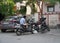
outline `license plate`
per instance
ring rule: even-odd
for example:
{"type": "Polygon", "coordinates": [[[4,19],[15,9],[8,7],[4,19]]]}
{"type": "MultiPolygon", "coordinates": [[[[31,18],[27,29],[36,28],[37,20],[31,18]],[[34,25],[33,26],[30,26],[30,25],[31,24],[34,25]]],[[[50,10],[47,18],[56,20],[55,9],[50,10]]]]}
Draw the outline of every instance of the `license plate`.
{"type": "Polygon", "coordinates": [[[3,24],[10,24],[8,22],[4,22],[3,24]]]}

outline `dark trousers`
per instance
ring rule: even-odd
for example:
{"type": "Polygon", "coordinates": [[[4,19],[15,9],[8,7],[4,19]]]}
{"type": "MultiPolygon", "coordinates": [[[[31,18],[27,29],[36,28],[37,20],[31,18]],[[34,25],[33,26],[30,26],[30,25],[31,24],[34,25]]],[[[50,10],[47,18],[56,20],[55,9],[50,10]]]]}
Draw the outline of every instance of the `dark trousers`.
{"type": "Polygon", "coordinates": [[[23,31],[26,31],[27,27],[26,29],[26,25],[21,25],[23,31]]]}

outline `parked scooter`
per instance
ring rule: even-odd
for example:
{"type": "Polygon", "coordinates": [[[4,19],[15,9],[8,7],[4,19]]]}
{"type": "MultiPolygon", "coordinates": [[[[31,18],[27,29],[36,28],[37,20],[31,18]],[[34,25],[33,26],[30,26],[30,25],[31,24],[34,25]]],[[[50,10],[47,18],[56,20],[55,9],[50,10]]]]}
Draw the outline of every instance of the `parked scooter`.
{"type": "Polygon", "coordinates": [[[30,25],[29,23],[27,26],[25,24],[24,26],[20,25],[20,28],[17,28],[16,33],[18,36],[21,35],[26,32],[31,32],[33,35],[33,30],[30,25]]]}
{"type": "Polygon", "coordinates": [[[40,23],[41,21],[40,25],[41,23],[40,28],[41,33],[44,33],[46,31],[44,30],[50,31],[50,30],[48,26],[49,25],[47,25],[45,20],[47,19],[45,18],[40,18],[40,23]]]}
{"type": "Polygon", "coordinates": [[[33,19],[30,19],[28,22],[27,28],[26,25],[22,26],[20,24],[20,28],[17,28],[16,30],[16,34],[19,35],[17,36],[22,35],[22,33],[29,32],[33,33],[31,34],[38,33],[37,31],[36,24],[35,24],[33,19]]]}

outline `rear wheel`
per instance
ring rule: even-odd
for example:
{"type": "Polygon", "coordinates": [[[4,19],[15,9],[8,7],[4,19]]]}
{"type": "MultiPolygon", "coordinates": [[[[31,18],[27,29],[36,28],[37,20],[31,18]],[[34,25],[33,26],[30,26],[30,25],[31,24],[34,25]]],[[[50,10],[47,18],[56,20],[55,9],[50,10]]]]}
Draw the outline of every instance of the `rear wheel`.
{"type": "Polygon", "coordinates": [[[50,31],[50,28],[48,26],[46,27],[47,31],[50,31]]]}
{"type": "Polygon", "coordinates": [[[45,28],[43,27],[41,27],[40,31],[41,29],[41,33],[44,33],[45,32],[45,28]]]}
{"type": "Polygon", "coordinates": [[[6,29],[1,29],[1,32],[6,32],[6,29]]]}
{"type": "Polygon", "coordinates": [[[33,31],[30,33],[34,34],[33,31]]]}

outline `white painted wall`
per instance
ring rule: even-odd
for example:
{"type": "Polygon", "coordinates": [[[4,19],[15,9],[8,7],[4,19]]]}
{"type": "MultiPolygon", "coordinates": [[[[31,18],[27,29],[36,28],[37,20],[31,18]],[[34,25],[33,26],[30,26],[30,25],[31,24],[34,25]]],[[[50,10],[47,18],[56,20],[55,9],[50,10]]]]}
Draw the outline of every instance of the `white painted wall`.
{"type": "MultiPolygon", "coordinates": [[[[55,6],[55,12],[60,12],[60,4],[57,2],[55,6]]],[[[47,12],[47,4],[46,6],[44,2],[43,7],[43,14],[47,13],[51,13],[52,12],[47,12]]]]}
{"type": "Polygon", "coordinates": [[[34,13],[36,14],[32,15],[32,19],[33,17],[36,23],[38,20],[38,13],[34,13]]]}
{"type": "MultiPolygon", "coordinates": [[[[59,22],[59,17],[58,19],[59,15],[57,14],[53,14],[55,15],[52,14],[50,15],[49,16],[49,25],[52,26],[56,26],[59,22]]],[[[53,12],[47,12],[47,5],[43,4],[43,14],[48,13],[46,14],[51,13],[53,12]]],[[[55,12],[53,13],[57,12],[60,12],[60,6],[59,8],[60,5],[57,1],[57,4],[55,6],[55,12]]],[[[47,17],[46,15],[45,17],[47,17]]]]}
{"type": "Polygon", "coordinates": [[[35,18],[35,22],[38,21],[38,13],[35,13],[34,18],[35,18]]]}
{"type": "Polygon", "coordinates": [[[60,12],[60,4],[58,2],[55,6],[55,12],[60,12]]]}
{"type": "Polygon", "coordinates": [[[49,15],[49,25],[52,26],[56,26],[57,25],[59,20],[58,19],[58,15],[49,15]]]}

